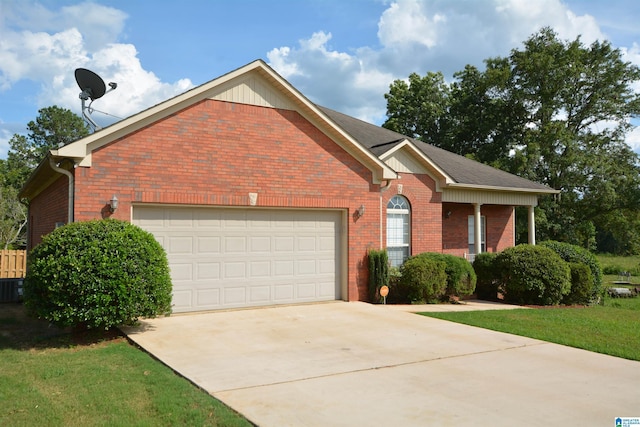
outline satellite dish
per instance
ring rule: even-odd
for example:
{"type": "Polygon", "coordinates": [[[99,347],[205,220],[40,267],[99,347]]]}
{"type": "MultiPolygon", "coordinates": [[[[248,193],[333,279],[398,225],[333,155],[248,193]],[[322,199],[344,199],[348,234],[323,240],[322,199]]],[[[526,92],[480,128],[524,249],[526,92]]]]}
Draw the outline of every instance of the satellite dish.
{"type": "Polygon", "coordinates": [[[81,90],[79,97],[82,102],[82,115],[88,123],[95,130],[101,129],[89,115],[93,111],[91,108],[91,103],[95,100],[100,98],[110,91],[116,89],[117,84],[110,81],[109,86],[110,88],[107,92],[106,86],[102,78],[97,74],[87,69],[81,68],[75,69],[75,78],[78,85],[81,90]],[[92,99],[88,106],[84,105],[87,99],[92,99]]]}

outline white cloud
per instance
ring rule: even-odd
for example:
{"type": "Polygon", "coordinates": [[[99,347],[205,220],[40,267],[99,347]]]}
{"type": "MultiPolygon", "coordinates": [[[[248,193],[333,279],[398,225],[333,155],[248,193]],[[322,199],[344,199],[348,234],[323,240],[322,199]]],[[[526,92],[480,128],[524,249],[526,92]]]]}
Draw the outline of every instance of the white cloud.
{"type": "MultiPolygon", "coordinates": [[[[11,132],[7,129],[0,128],[0,158],[6,158],[9,147],[9,141],[12,136],[11,132]]],[[[0,127],[2,124],[2,122],[0,122],[0,127]]]]}
{"type": "Polygon", "coordinates": [[[380,121],[385,114],[379,110],[379,99],[386,90],[393,76],[378,69],[367,58],[368,54],[363,51],[356,55],[335,51],[328,44],[333,36],[329,33],[316,32],[307,40],[301,40],[298,47],[284,47],[271,50],[267,55],[270,65],[294,84],[294,86],[314,102],[369,121],[380,121]]]}
{"type": "MultiPolygon", "coordinates": [[[[190,80],[184,79],[171,83],[162,82],[153,72],[144,69],[138,57],[138,53],[133,45],[120,43],[118,39],[123,30],[127,15],[116,9],[88,2],[51,11],[37,3],[31,3],[27,9],[23,4],[11,3],[3,4],[3,16],[0,20],[0,91],[5,91],[21,80],[29,80],[38,84],[40,88],[36,101],[39,108],[56,104],[80,114],[79,90],[74,77],[74,70],[80,67],[90,69],[103,77],[107,82],[114,81],[118,83],[118,90],[94,102],[93,108],[121,117],[128,116],[185,91],[193,85],[190,80]]],[[[95,120],[103,126],[115,120],[107,115],[95,120]]]]}
{"type": "Polygon", "coordinates": [[[551,26],[562,39],[574,40],[579,34],[584,44],[605,38],[593,17],[589,15],[578,16],[559,0],[498,0],[476,1],[424,0],[396,0],[389,4],[378,21],[379,48],[362,47],[351,52],[341,52],[330,48],[331,33],[315,32],[309,39],[300,41],[297,46],[282,46],[268,53],[269,64],[313,100],[334,109],[379,123],[385,120],[386,104],[383,96],[394,79],[406,79],[412,71],[422,75],[429,71],[440,71],[450,80],[454,72],[462,70],[467,63],[482,68],[484,59],[499,56],[507,56],[512,49],[521,47],[523,41],[544,26],[551,26]]]}

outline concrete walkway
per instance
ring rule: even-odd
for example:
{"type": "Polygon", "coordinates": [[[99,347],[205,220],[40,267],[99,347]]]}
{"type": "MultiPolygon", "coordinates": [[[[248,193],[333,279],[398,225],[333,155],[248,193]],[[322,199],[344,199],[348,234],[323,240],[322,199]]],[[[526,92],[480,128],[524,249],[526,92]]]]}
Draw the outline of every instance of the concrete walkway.
{"type": "Polygon", "coordinates": [[[144,321],[140,328],[125,330],[130,338],[172,368],[261,427],[306,426],[455,426],[466,425],[489,426],[609,426],[617,416],[640,416],[640,363],[531,339],[443,321],[409,313],[396,306],[371,305],[355,302],[333,302],[323,304],[303,305],[174,316],[144,321]]]}

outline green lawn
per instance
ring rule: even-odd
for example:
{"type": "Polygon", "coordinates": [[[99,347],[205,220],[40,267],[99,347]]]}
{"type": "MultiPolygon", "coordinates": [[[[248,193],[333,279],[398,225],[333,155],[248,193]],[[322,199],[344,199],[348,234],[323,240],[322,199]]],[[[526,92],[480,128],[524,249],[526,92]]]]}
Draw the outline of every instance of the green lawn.
{"type": "Polygon", "coordinates": [[[0,309],[0,426],[33,426],[37,425],[58,426],[78,425],[87,426],[164,426],[185,425],[218,426],[251,426],[248,421],[162,364],[131,344],[124,338],[113,332],[84,334],[58,331],[26,318],[11,305],[3,304],[0,309]]]}
{"type": "Polygon", "coordinates": [[[427,316],[538,339],[629,359],[640,361],[640,297],[613,299],[606,297],[603,305],[583,308],[561,307],[468,312],[420,313],[427,316]]]}

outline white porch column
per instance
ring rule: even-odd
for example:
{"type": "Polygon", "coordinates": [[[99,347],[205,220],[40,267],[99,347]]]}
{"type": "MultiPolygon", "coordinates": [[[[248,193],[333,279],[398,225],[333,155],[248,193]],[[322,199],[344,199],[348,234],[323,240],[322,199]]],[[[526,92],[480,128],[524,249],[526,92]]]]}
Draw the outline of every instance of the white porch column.
{"type": "Polygon", "coordinates": [[[477,203],[474,203],[474,241],[475,253],[476,255],[482,252],[482,232],[481,213],[481,209],[480,211],[481,204],[477,203]]]}
{"type": "Polygon", "coordinates": [[[532,245],[536,245],[535,226],[535,222],[534,207],[535,206],[532,205],[528,206],[528,243],[532,245]]]}

